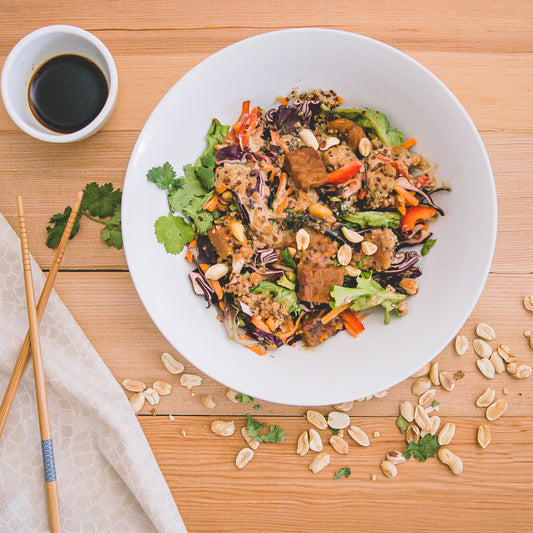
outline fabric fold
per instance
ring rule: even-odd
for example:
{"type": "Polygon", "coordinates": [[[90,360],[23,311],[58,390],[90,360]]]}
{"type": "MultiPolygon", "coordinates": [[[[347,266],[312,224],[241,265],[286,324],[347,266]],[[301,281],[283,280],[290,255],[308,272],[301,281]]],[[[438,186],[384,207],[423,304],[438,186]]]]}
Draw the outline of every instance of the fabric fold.
{"type": "MultiPolygon", "coordinates": [[[[66,307],[53,290],[42,320],[40,330],[62,517],[64,531],[143,532],[182,533],[186,530],[173,498],[128,401],[120,387],[66,307]]],[[[33,376],[30,360],[17,393],[0,445],[0,531],[33,532],[49,532],[44,487],[44,479],[33,376]]],[[[4,392],[28,326],[19,238],[0,213],[0,368],[0,396],[4,392]]],[[[31,260],[36,293],[40,294],[45,278],[36,262],[31,260]]]]}

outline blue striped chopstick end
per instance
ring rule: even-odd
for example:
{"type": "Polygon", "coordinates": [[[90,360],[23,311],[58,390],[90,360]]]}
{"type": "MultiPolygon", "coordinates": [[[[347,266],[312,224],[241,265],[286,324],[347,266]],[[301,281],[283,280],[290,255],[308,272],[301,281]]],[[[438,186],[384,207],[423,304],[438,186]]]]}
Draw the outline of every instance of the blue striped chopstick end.
{"type": "Polygon", "coordinates": [[[56,477],[55,462],[52,441],[53,440],[49,439],[41,442],[42,448],[43,461],[45,477],[45,482],[51,482],[56,481],[56,477]]]}

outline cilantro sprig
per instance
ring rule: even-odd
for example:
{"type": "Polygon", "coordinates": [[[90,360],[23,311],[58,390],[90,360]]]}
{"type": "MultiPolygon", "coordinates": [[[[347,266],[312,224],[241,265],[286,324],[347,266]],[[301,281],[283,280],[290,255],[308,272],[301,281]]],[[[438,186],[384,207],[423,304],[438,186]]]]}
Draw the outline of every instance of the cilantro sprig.
{"type": "MultiPolygon", "coordinates": [[[[121,229],[121,199],[122,193],[119,187],[115,189],[110,182],[100,186],[95,181],[86,185],[81,202],[79,211],[74,223],[70,238],[72,239],[79,231],[81,218],[85,217],[103,225],[101,232],[101,237],[108,246],[122,249],[123,245],[121,229]]],[[[46,245],[50,248],[56,248],[59,244],[72,210],[72,206],[67,206],[63,212],[55,214],[48,220],[50,225],[46,227],[47,234],[46,245]]]]}
{"type": "Polygon", "coordinates": [[[207,146],[194,164],[188,164],[183,167],[184,176],[178,178],[176,172],[170,163],[166,162],[161,166],[154,167],[147,172],[147,179],[168,193],[168,201],[171,214],[165,217],[160,217],[155,225],[155,231],[158,242],[163,244],[167,252],[174,254],[180,253],[184,246],[193,240],[196,233],[204,236],[211,227],[217,214],[203,208],[212,197],[215,183],[215,162],[216,145],[222,143],[229,130],[229,126],[224,126],[214,118],[206,137],[207,146]],[[189,221],[176,214],[183,214],[189,221]]]}
{"type": "Polygon", "coordinates": [[[411,458],[412,456],[419,461],[424,462],[430,457],[434,457],[440,446],[435,435],[428,434],[417,442],[411,441],[409,442],[408,447],[403,453],[404,457],[407,459],[411,458]]]}
{"type": "Polygon", "coordinates": [[[246,428],[251,439],[260,442],[265,442],[280,443],[284,441],[285,437],[285,431],[280,427],[276,425],[271,426],[266,434],[259,435],[259,431],[266,428],[266,424],[258,421],[248,414],[247,415],[246,428]]]}

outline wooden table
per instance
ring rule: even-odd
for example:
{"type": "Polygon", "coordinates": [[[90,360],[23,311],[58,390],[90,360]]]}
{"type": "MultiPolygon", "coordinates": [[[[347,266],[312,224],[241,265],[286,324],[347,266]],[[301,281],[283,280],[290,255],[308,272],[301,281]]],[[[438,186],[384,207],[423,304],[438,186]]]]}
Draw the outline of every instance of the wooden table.
{"type": "MultiPolygon", "coordinates": [[[[91,180],[122,185],[130,152],[149,113],[174,82],[200,61],[233,42],[268,30],[304,26],[321,26],[361,33],[395,46],[428,67],[456,94],[480,130],[493,166],[499,198],[498,242],[490,276],[478,305],[461,331],[471,339],[480,320],[490,323],[498,333],[496,343],[505,342],[530,366],[533,358],[522,331],[533,326],[533,315],[522,307],[522,297],[533,292],[533,180],[531,176],[533,121],[531,90],[533,83],[533,3],[514,1],[379,2],[313,2],[306,0],[237,3],[228,1],[160,2],[93,2],[70,0],[68,9],[58,0],[3,1],[0,10],[0,56],[2,63],[12,46],[29,31],[48,24],[68,23],[90,30],[105,42],[116,59],[120,82],[117,110],[102,131],[86,141],[66,146],[41,143],[20,132],[0,108],[0,210],[16,228],[16,194],[24,193],[32,252],[42,268],[47,269],[54,254],[43,245],[48,217],[72,203],[78,190],[91,180]]],[[[138,418],[190,531],[222,532],[391,531],[524,531],[532,528],[533,438],[533,378],[518,381],[503,373],[490,382],[478,373],[472,351],[459,358],[450,346],[438,357],[442,370],[462,369],[466,375],[453,393],[438,390],[442,422],[455,421],[458,429],[452,447],[464,459],[464,473],[458,478],[434,458],[420,464],[413,459],[399,467],[399,477],[388,481],[378,468],[387,451],[406,447],[395,423],[400,400],[411,397],[411,379],[393,388],[385,398],[355,403],[352,421],[372,436],[369,449],[351,445],[348,457],[332,453],[332,464],[316,476],[306,468],[312,456],[300,457],[295,454],[296,437],[307,427],[302,408],[262,403],[259,412],[227,401],[224,388],[207,377],[194,398],[172,375],[173,393],[161,400],[156,417],[144,413],[138,418]],[[234,457],[243,444],[240,434],[221,439],[209,431],[209,423],[220,416],[234,421],[240,429],[246,411],[287,431],[283,445],[263,444],[245,470],[235,468],[234,457]],[[484,451],[476,443],[476,429],[485,419],[473,400],[490,384],[510,405],[504,417],[490,424],[494,442],[484,451]],[[210,412],[198,400],[202,393],[211,393],[218,406],[210,412]],[[333,480],[333,473],[342,466],[351,466],[350,479],[333,480]]],[[[97,225],[87,221],[69,246],[55,287],[119,382],[128,377],[149,383],[158,378],[168,379],[158,356],[166,350],[175,353],[151,322],[134,289],[123,253],[106,247],[99,238],[97,225]]],[[[188,372],[197,372],[184,360],[188,372]]]]}

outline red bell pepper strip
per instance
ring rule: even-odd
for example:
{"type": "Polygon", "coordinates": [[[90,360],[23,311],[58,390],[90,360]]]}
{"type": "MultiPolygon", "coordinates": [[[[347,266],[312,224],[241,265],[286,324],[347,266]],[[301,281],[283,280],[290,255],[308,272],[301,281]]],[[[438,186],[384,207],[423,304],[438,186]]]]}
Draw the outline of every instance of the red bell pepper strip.
{"type": "Polygon", "coordinates": [[[423,175],[419,175],[415,180],[415,186],[419,188],[422,188],[429,183],[430,179],[426,174],[421,174],[423,175]]]}
{"type": "Polygon", "coordinates": [[[381,154],[377,154],[377,158],[386,163],[394,167],[398,174],[405,177],[409,177],[408,167],[404,162],[397,160],[392,160],[386,157],[381,154]]]}
{"type": "Polygon", "coordinates": [[[405,215],[403,215],[401,222],[401,228],[402,232],[405,232],[413,230],[417,222],[421,220],[428,220],[438,214],[438,212],[435,208],[428,206],[417,206],[415,207],[411,207],[407,209],[405,215]]]}
{"type": "Polygon", "coordinates": [[[328,173],[327,183],[334,184],[339,184],[343,183],[347,181],[353,177],[358,173],[362,166],[362,162],[356,159],[346,165],[332,172],[328,173]]]}

